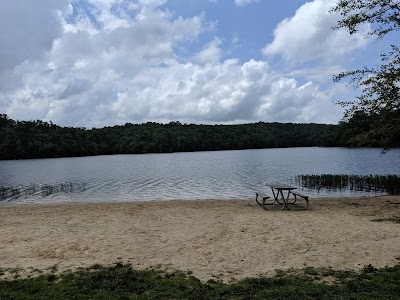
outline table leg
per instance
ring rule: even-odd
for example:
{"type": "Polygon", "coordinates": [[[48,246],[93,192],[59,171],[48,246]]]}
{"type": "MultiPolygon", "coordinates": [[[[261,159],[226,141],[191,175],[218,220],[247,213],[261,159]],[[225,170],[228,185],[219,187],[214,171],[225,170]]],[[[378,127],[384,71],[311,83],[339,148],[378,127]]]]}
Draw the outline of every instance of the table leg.
{"type": "Polygon", "coordinates": [[[284,203],[284,197],[281,189],[278,189],[277,196],[276,194],[276,199],[279,204],[283,204],[284,203]],[[283,201],[283,202],[278,201],[280,200],[283,201]]]}
{"type": "Polygon", "coordinates": [[[289,197],[290,193],[290,190],[288,190],[288,192],[287,197],[284,197],[283,192],[284,191],[280,190],[282,201],[283,199],[283,207],[282,205],[281,210],[285,209],[285,208],[289,210],[290,210],[290,209],[287,204],[288,204],[289,197]]]}
{"type": "Polygon", "coordinates": [[[283,194],[283,192],[284,191],[280,190],[281,196],[282,201],[283,199],[283,207],[282,205],[281,210],[285,210],[283,209],[287,208],[287,202],[283,194]]]}
{"type": "Polygon", "coordinates": [[[275,188],[271,187],[271,190],[273,194],[275,202],[276,201],[278,201],[278,191],[277,194],[275,194],[274,189],[275,188]]]}

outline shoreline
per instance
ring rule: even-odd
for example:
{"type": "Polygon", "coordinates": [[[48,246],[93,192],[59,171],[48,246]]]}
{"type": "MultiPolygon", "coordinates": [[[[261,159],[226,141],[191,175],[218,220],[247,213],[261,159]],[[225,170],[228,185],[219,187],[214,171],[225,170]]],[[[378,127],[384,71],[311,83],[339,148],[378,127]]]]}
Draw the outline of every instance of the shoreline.
{"type": "Polygon", "coordinates": [[[189,271],[202,280],[271,276],[278,270],[301,269],[306,267],[329,268],[340,270],[358,270],[369,264],[376,267],[393,266],[400,262],[400,225],[388,222],[370,222],[375,219],[400,216],[400,196],[378,196],[374,197],[328,198],[310,199],[310,208],[305,211],[281,211],[275,204],[271,211],[266,211],[253,200],[179,200],[128,202],[92,202],[16,204],[0,205],[0,269],[21,268],[27,271],[35,269],[44,270],[56,266],[61,271],[98,264],[109,265],[119,262],[132,264],[133,268],[142,269],[159,266],[167,269],[189,271]]]}
{"type": "MultiPolygon", "coordinates": [[[[125,199],[121,200],[97,199],[82,199],[84,200],[76,199],[72,200],[69,198],[65,198],[68,200],[58,200],[45,202],[37,201],[28,202],[20,201],[0,201],[0,208],[3,206],[19,206],[40,205],[44,206],[49,205],[49,206],[56,205],[69,205],[92,204],[137,204],[175,202],[197,202],[220,201],[224,202],[243,201],[254,201],[255,196],[246,198],[242,197],[238,198],[202,198],[198,199],[180,198],[151,199],[125,199]]],[[[380,193],[376,192],[355,194],[357,193],[343,193],[328,195],[330,194],[313,194],[305,190],[305,192],[313,201],[333,201],[343,199],[360,199],[369,198],[392,197],[397,197],[384,192],[380,193]]]]}

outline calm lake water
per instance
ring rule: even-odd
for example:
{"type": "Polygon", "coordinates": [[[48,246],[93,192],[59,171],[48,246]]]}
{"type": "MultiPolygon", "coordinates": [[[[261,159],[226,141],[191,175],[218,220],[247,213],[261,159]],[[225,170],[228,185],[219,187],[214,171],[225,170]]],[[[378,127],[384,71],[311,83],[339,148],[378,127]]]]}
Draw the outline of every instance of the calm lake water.
{"type": "MultiPolygon", "coordinates": [[[[185,199],[189,200],[206,199],[254,199],[254,191],[261,190],[269,191],[264,185],[266,181],[276,181],[296,185],[294,177],[303,174],[345,174],[364,175],[375,174],[382,175],[391,174],[400,175],[400,150],[392,150],[384,154],[378,149],[316,148],[294,148],[251,150],[185,153],[133,155],[123,155],[12,161],[0,161],[0,203],[43,203],[89,201],[135,201],[185,199]]],[[[365,194],[361,192],[341,191],[314,191],[301,188],[309,194],[328,197],[365,194]]]]}

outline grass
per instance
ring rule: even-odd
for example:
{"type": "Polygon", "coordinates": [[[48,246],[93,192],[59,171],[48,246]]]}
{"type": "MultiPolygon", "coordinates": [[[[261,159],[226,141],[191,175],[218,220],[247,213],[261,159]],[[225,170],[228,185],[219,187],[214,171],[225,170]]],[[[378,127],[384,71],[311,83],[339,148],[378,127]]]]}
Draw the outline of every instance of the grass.
{"type": "Polygon", "coordinates": [[[118,263],[110,268],[97,265],[90,268],[62,274],[57,276],[53,274],[42,275],[38,277],[25,279],[4,280],[0,281],[0,299],[145,299],[247,299],[399,299],[400,291],[400,265],[394,267],[377,269],[368,264],[360,273],[352,272],[335,271],[330,269],[319,269],[307,268],[301,272],[294,273],[288,272],[279,272],[277,276],[269,278],[250,278],[230,283],[212,280],[203,282],[191,275],[178,271],[170,273],[158,270],[148,270],[140,271],[134,270],[131,266],[118,263]],[[335,279],[331,284],[322,283],[321,279],[329,276],[335,279]]]}
{"type": "Polygon", "coordinates": [[[392,222],[398,224],[400,224],[400,217],[394,216],[396,217],[392,217],[384,218],[370,220],[373,222],[392,222]]]}

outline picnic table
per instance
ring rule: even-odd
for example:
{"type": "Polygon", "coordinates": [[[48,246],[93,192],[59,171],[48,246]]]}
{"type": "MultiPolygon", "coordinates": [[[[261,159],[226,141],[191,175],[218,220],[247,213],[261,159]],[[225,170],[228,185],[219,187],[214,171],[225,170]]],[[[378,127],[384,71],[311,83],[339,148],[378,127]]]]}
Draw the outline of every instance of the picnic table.
{"type": "Polygon", "coordinates": [[[309,207],[309,197],[301,192],[295,191],[297,188],[286,184],[271,182],[267,182],[265,185],[270,187],[274,198],[272,202],[267,200],[272,198],[266,194],[262,192],[256,191],[256,202],[260,205],[267,211],[267,206],[275,204],[276,202],[282,205],[281,209],[305,210],[309,207]],[[298,205],[297,206],[296,202],[298,198],[300,198],[305,201],[305,205],[298,205]],[[296,204],[291,208],[289,208],[288,204],[296,204]],[[290,203],[289,200],[291,194],[295,199],[290,199],[290,203]],[[287,196],[284,195],[284,191],[287,191],[287,196]],[[262,199],[262,202],[258,201],[260,200],[262,199]]]}
{"type": "Polygon", "coordinates": [[[290,209],[287,205],[289,200],[289,196],[291,191],[296,189],[298,188],[285,184],[271,182],[273,183],[266,183],[265,185],[270,187],[273,194],[274,200],[280,204],[284,205],[280,208],[283,209],[290,209]],[[283,193],[283,191],[287,191],[287,196],[285,197],[283,193]]]}

